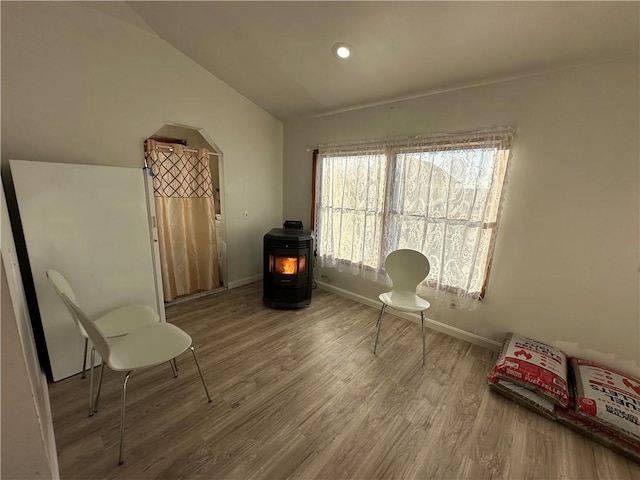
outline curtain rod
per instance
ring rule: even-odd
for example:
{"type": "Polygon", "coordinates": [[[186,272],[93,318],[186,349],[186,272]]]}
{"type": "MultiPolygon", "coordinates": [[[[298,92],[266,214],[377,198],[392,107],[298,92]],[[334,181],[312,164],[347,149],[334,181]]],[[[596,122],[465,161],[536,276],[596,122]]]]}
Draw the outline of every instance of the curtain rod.
{"type": "MultiPolygon", "coordinates": [[[[184,151],[192,153],[197,153],[200,151],[197,149],[183,147],[183,151],[184,151]]],[[[162,145],[158,145],[157,148],[162,148],[167,149],[174,152],[174,148],[169,146],[162,145]]],[[[217,157],[218,153],[216,152],[211,151],[207,150],[208,155],[216,155],[217,157]]]]}
{"type": "Polygon", "coordinates": [[[316,150],[322,147],[348,147],[358,145],[376,143],[385,143],[390,144],[408,142],[414,142],[438,140],[448,141],[456,137],[481,136],[487,136],[507,134],[515,135],[518,128],[510,126],[498,126],[477,130],[452,133],[448,132],[440,132],[419,134],[414,136],[396,136],[376,139],[348,141],[344,143],[335,143],[324,144],[313,147],[307,146],[305,151],[310,152],[316,150]]]}

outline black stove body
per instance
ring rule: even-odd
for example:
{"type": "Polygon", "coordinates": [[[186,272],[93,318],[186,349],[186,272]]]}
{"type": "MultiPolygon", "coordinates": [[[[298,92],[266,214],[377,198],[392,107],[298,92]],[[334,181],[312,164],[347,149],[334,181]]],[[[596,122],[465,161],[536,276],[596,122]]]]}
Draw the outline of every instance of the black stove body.
{"type": "Polygon", "coordinates": [[[312,295],[313,265],[313,247],[314,239],[312,231],[296,228],[274,228],[264,235],[263,260],[264,264],[263,301],[266,305],[276,308],[300,308],[310,304],[312,295]]]}

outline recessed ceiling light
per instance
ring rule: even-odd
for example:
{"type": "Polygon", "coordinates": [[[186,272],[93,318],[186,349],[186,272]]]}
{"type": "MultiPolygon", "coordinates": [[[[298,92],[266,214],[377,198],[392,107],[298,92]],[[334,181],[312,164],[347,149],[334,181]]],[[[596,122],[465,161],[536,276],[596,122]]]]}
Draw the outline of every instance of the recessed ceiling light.
{"type": "Polygon", "coordinates": [[[345,60],[351,56],[352,50],[351,46],[346,43],[342,42],[338,42],[332,46],[332,51],[337,58],[341,60],[345,60]]]}

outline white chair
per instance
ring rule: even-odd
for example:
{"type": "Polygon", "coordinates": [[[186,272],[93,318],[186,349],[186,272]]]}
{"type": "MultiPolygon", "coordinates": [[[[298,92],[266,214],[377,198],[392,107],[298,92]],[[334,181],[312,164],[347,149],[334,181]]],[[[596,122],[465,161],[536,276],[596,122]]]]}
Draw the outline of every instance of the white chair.
{"type": "Polygon", "coordinates": [[[162,322],[145,325],[110,343],[97,324],[90,319],[69,297],[62,293],[61,298],[85,330],[94,346],[103,359],[98,388],[95,401],[96,411],[99,400],[105,363],[113,370],[126,372],[122,386],[120,432],[120,441],[119,464],[124,462],[124,436],[125,414],[127,383],[132,373],[136,369],[155,366],[170,361],[190,348],[209,403],[212,401],[190,336],[173,324],[162,322]]]}
{"type": "Polygon", "coordinates": [[[394,284],[391,291],[379,295],[379,299],[383,303],[377,322],[377,330],[373,352],[375,356],[384,312],[387,307],[404,312],[420,312],[421,318],[422,346],[422,364],[425,365],[425,332],[423,312],[430,307],[430,303],[416,294],[417,286],[429,275],[430,267],[428,259],[420,252],[408,249],[402,249],[391,252],[385,259],[385,269],[394,284]]]}
{"type": "MultiPolygon", "coordinates": [[[[146,305],[129,305],[117,308],[94,320],[99,326],[105,337],[110,338],[115,338],[126,335],[133,330],[142,326],[154,323],[158,323],[160,319],[157,313],[150,307],[146,305]]],[[[46,274],[58,295],[66,295],[72,302],[77,303],[75,295],[70,285],[64,276],[54,269],[48,269],[46,274]]],[[[85,378],[87,352],[88,348],[88,337],[87,333],[80,323],[76,319],[76,324],[81,334],[84,338],[84,347],[82,369],[82,373],[81,377],[85,378]]],[[[91,381],[89,407],[89,416],[92,416],[94,411],[93,400],[93,369],[95,360],[95,349],[92,347],[91,356],[91,381]]]]}

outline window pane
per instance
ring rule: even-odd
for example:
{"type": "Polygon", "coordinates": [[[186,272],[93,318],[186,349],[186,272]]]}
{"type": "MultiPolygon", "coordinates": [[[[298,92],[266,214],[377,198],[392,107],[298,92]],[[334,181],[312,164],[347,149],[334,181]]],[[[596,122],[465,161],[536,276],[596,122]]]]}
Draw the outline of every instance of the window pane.
{"type": "Polygon", "coordinates": [[[498,155],[498,148],[459,149],[402,151],[396,155],[390,209],[388,252],[401,248],[411,248],[425,253],[432,266],[426,283],[439,288],[455,288],[469,293],[482,291],[488,258],[492,224],[496,219],[502,178],[495,178],[498,155]]]}
{"type": "Polygon", "coordinates": [[[471,227],[443,222],[431,222],[424,218],[398,215],[393,215],[390,220],[390,228],[398,232],[395,249],[411,249],[423,252],[430,262],[431,269],[426,282],[431,285],[458,288],[470,292],[481,293],[487,264],[492,228],[471,227]]]}
{"type": "Polygon", "coordinates": [[[319,181],[320,203],[316,205],[317,235],[320,254],[338,260],[345,260],[355,263],[377,268],[380,262],[381,240],[387,164],[385,155],[377,151],[369,155],[334,155],[321,158],[319,181]]]}
{"type": "Polygon", "coordinates": [[[486,213],[484,208],[493,186],[493,177],[497,148],[479,149],[415,152],[401,153],[396,156],[396,166],[394,180],[396,190],[391,207],[392,214],[400,212],[437,218],[456,219],[470,221],[494,221],[496,212],[491,212],[495,216],[490,220],[485,218],[486,213]]]}

